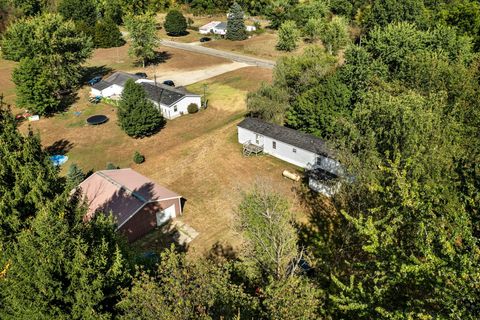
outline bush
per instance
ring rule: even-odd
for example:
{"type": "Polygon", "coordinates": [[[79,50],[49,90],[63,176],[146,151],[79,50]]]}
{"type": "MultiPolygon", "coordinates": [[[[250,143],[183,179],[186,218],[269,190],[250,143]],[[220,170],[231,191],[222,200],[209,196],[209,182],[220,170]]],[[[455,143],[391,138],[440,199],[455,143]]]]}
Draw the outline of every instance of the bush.
{"type": "Polygon", "coordinates": [[[139,164],[143,163],[145,160],[145,159],[144,155],[141,154],[137,151],[135,151],[133,158],[134,163],[139,164]]]}
{"type": "Polygon", "coordinates": [[[193,103],[192,103],[188,105],[187,109],[189,114],[197,113],[199,110],[199,108],[197,104],[193,103]]]}
{"type": "Polygon", "coordinates": [[[166,31],[169,35],[178,36],[180,36],[186,34],[187,24],[187,22],[185,18],[180,11],[176,10],[170,10],[166,16],[164,27],[166,31]]]}
{"type": "Polygon", "coordinates": [[[108,164],[107,162],[106,169],[108,170],[112,170],[119,169],[119,167],[110,162],[108,164]]]}

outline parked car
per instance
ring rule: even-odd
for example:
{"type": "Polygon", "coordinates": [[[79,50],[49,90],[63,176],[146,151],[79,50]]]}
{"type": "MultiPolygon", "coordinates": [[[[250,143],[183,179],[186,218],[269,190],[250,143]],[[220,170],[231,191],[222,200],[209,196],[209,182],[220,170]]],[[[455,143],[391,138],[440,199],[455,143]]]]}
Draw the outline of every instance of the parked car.
{"type": "Polygon", "coordinates": [[[88,83],[91,87],[92,86],[97,83],[101,81],[102,77],[98,76],[96,77],[95,77],[89,80],[88,83]]]}
{"type": "Polygon", "coordinates": [[[138,76],[139,76],[144,79],[148,78],[147,77],[147,74],[143,72],[138,72],[134,74],[138,76]]]}
{"type": "Polygon", "coordinates": [[[201,37],[199,41],[203,43],[203,42],[207,42],[211,40],[211,38],[207,37],[201,37]]]}
{"type": "Polygon", "coordinates": [[[166,80],[162,82],[164,83],[163,84],[170,86],[175,87],[175,85],[173,81],[171,80],[166,80]]]}

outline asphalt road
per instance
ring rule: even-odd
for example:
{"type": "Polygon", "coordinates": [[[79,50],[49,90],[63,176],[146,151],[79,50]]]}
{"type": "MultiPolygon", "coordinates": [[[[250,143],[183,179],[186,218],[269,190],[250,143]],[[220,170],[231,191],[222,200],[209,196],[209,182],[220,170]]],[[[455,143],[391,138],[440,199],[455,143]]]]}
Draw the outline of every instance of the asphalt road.
{"type": "Polygon", "coordinates": [[[170,47],[187,51],[209,55],[223,58],[238,62],[245,63],[251,65],[267,68],[273,69],[275,65],[274,61],[252,57],[225,51],[204,47],[197,44],[192,44],[180,43],[167,40],[161,40],[160,44],[167,47],[170,47]]]}

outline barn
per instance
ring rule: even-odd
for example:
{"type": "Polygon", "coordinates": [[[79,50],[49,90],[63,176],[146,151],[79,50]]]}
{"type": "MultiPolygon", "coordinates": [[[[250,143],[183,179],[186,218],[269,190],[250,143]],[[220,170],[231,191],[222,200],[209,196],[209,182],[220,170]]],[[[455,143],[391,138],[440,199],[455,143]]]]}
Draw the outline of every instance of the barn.
{"type": "Polygon", "coordinates": [[[125,86],[126,82],[130,79],[136,81],[142,78],[141,76],[118,71],[114,73],[110,76],[104,80],[102,80],[92,86],[91,91],[91,96],[97,96],[115,98],[119,98],[125,86]]]}
{"type": "Polygon", "coordinates": [[[90,219],[96,214],[100,212],[108,214],[112,214],[117,224],[117,230],[125,235],[130,242],[136,240],[155,228],[182,214],[181,196],[129,168],[124,169],[98,171],[91,175],[78,186],[78,190],[89,207],[85,219],[90,219]]]}
{"type": "Polygon", "coordinates": [[[238,133],[238,140],[243,146],[245,155],[253,154],[265,153],[302,168],[307,169],[309,180],[309,187],[328,196],[332,195],[337,191],[340,186],[338,180],[339,177],[343,176],[343,170],[341,165],[335,158],[334,152],[328,148],[325,141],[317,137],[289,128],[269,123],[257,118],[248,117],[237,125],[238,133]]]}

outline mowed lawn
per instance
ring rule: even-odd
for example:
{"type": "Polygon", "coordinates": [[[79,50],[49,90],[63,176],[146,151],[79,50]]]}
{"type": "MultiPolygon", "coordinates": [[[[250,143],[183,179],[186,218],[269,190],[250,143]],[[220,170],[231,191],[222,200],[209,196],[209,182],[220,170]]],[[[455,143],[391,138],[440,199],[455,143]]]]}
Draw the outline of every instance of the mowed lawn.
{"type": "MultiPolygon", "coordinates": [[[[141,139],[133,139],[124,134],[116,124],[116,108],[105,104],[92,105],[86,102],[88,87],[79,91],[79,101],[69,110],[53,117],[22,125],[21,129],[26,132],[28,125],[40,133],[44,147],[55,145],[60,149],[64,148],[70,159],[63,169],[64,173],[70,164],[76,163],[85,170],[102,170],[110,162],[121,167],[131,167],[157,182],[164,185],[185,197],[184,215],[179,218],[201,233],[190,245],[189,253],[202,254],[210,249],[217,243],[237,248],[241,242],[241,237],[233,231],[234,211],[240,200],[242,192],[250,189],[256,181],[266,182],[273,185],[275,189],[284,194],[295,204],[295,193],[291,188],[296,184],[282,177],[282,171],[286,169],[296,171],[293,166],[268,156],[244,158],[237,140],[236,124],[241,121],[245,113],[245,97],[248,91],[255,90],[262,81],[271,81],[271,70],[253,67],[247,67],[218,76],[190,86],[190,90],[203,93],[204,83],[208,87],[207,91],[209,102],[208,108],[192,115],[187,115],[168,122],[164,129],[152,137],[141,139]],[[91,114],[105,114],[110,118],[109,122],[103,125],[93,127],[85,125],[85,119],[91,114]],[[146,162],[140,165],[133,164],[132,158],[135,151],[141,152],[146,158],[146,162]]],[[[151,244],[145,244],[144,248],[152,248],[151,244]]],[[[149,241],[156,241],[150,237],[149,241]]]]}

